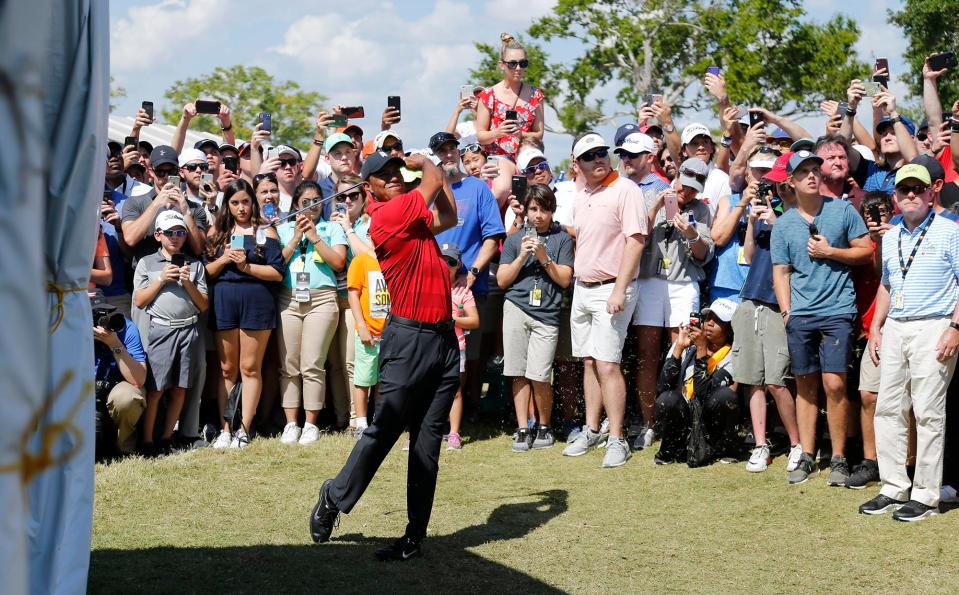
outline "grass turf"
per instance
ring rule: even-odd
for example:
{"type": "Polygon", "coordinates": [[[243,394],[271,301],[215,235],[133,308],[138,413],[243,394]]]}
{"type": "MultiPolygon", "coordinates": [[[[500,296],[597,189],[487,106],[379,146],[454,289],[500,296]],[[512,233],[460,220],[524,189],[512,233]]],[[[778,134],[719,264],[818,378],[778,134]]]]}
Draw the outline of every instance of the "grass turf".
{"type": "Polygon", "coordinates": [[[359,504],[342,521],[329,544],[311,544],[307,519],[322,479],[337,473],[354,443],[348,436],[325,436],[315,446],[281,445],[278,440],[256,440],[243,451],[200,450],[156,460],[133,458],[97,467],[92,559],[90,593],[191,592],[548,592],[958,592],[959,509],[913,525],[857,514],[857,506],[877,493],[875,487],[860,491],[825,487],[825,473],[800,486],[787,486],[782,456],[765,473],[749,475],[742,464],[690,469],[684,465],[654,466],[653,451],[637,452],[624,468],[600,469],[602,450],[573,459],[561,457],[561,447],[521,454],[510,452],[510,437],[493,432],[466,442],[463,452],[442,452],[438,488],[423,558],[402,564],[376,562],[371,552],[402,534],[406,523],[406,455],[397,443],[359,504]]]}

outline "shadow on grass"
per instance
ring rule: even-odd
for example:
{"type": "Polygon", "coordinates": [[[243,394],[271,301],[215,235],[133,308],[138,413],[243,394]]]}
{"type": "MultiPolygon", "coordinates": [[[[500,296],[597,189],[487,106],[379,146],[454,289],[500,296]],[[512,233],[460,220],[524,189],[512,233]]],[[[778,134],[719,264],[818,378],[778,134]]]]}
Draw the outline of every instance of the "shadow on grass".
{"type": "MultiPolygon", "coordinates": [[[[568,493],[563,489],[530,494],[532,501],[502,504],[493,510],[486,523],[466,527],[452,534],[428,537],[424,544],[424,557],[404,563],[381,563],[372,556],[375,549],[391,543],[393,539],[371,538],[358,534],[335,535],[329,544],[227,546],[221,547],[160,547],[141,550],[93,550],[91,558],[89,593],[160,592],[164,593],[333,592],[487,592],[558,593],[562,591],[503,563],[484,558],[467,550],[490,542],[520,539],[568,510],[568,493]]],[[[307,536],[307,516],[304,512],[303,533],[307,536]]]]}

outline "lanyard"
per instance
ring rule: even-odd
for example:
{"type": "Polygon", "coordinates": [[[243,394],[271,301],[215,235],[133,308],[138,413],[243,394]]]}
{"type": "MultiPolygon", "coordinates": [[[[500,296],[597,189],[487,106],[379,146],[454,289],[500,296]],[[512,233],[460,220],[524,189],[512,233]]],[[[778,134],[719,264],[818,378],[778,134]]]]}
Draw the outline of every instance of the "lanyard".
{"type": "Polygon", "coordinates": [[[902,244],[902,234],[900,233],[898,240],[898,253],[901,273],[904,281],[922,242],[933,222],[935,215],[934,211],[930,216],[927,224],[921,233],[907,261],[903,261],[902,244]]]}

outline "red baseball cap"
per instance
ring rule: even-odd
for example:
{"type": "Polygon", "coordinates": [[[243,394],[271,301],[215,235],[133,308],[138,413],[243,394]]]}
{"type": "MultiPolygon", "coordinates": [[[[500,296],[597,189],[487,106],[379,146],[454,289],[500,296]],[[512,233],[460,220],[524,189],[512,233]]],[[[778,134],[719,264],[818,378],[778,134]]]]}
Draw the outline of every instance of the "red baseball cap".
{"type": "Polygon", "coordinates": [[[790,157],[794,154],[790,151],[784,153],[776,159],[774,164],[770,171],[765,174],[764,179],[778,183],[786,182],[788,175],[786,167],[790,157]]]}

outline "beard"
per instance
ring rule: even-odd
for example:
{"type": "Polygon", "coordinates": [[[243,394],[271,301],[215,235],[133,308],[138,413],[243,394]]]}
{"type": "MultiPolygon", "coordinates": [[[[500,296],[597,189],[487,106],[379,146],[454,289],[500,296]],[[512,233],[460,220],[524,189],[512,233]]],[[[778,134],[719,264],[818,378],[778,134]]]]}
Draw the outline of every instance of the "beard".
{"type": "Polygon", "coordinates": [[[441,166],[443,171],[447,178],[451,179],[455,179],[462,174],[461,173],[458,163],[452,163],[448,164],[442,164],[441,166]]]}

